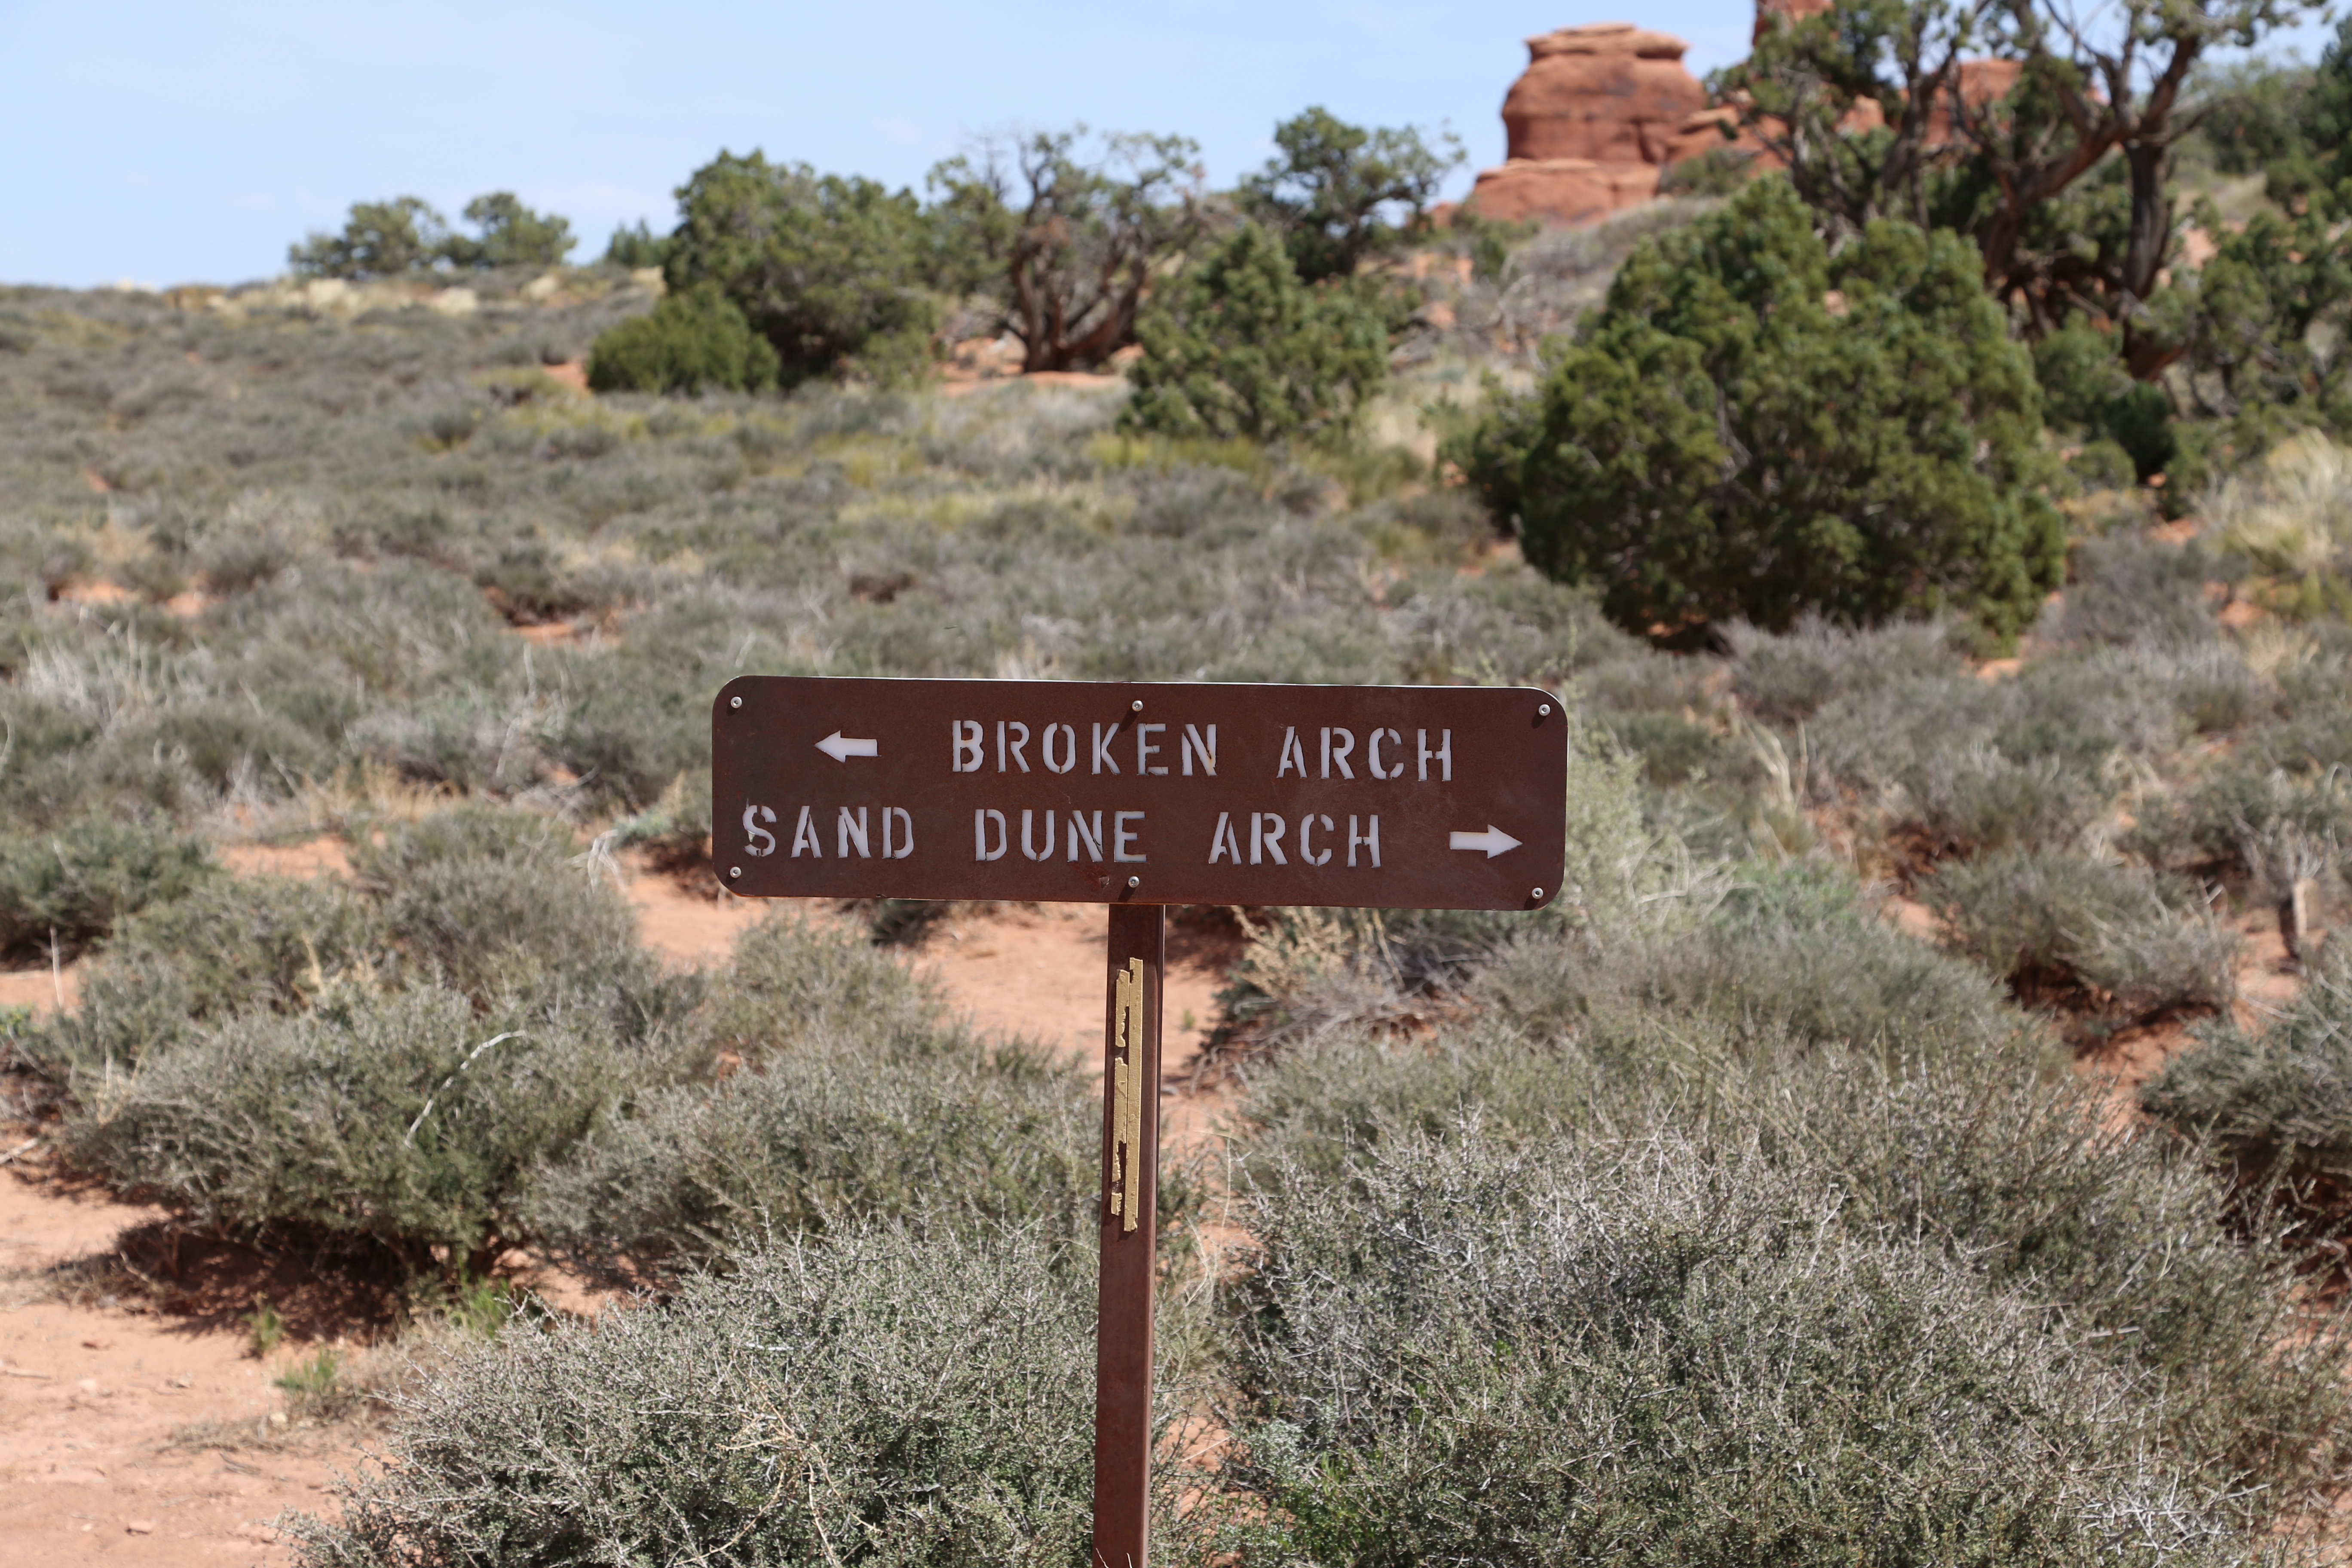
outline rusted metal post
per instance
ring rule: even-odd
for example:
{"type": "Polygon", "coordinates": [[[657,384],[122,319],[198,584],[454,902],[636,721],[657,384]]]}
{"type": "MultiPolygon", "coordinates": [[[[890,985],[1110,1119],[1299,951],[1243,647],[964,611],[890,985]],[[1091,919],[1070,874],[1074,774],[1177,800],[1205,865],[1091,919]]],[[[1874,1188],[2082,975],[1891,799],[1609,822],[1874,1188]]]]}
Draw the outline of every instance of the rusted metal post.
{"type": "Polygon", "coordinates": [[[1160,1068],[1165,927],[1162,906],[1111,905],[1108,924],[1108,983],[1098,1306],[1094,1512],[1095,1568],[1146,1568],[1150,1498],[1160,1068]]]}

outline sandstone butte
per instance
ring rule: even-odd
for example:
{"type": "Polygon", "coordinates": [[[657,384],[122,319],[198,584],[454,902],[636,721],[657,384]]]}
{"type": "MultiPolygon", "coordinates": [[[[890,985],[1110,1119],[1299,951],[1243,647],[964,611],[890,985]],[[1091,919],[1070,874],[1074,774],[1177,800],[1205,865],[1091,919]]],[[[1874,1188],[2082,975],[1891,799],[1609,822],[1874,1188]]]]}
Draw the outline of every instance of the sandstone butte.
{"type": "Polygon", "coordinates": [[[1528,39],[1530,65],[1509,90],[1502,110],[1507,133],[1507,163],[1479,174],[1471,198],[1481,215],[1494,220],[1580,224],[1653,198],[1675,132],[1708,107],[1705,89],[1681,62],[1687,45],[1678,38],[1618,21],[1562,28],[1528,39]]]}
{"type": "MultiPolygon", "coordinates": [[[[1654,198],[1663,171],[1676,163],[1727,145],[1748,155],[1760,168],[1778,163],[1753,133],[1738,130],[1736,109],[1708,104],[1706,89],[1681,62],[1688,46],[1678,38],[1622,21],[1564,27],[1528,38],[1529,65],[1506,96],[1507,163],[1479,173],[1469,200],[1488,219],[1567,225],[1587,224],[1654,198]]],[[[2014,61],[1985,59],[1964,62],[1959,81],[1964,100],[1977,106],[2006,94],[2020,68],[2014,61]]],[[[1755,36],[1830,8],[1831,0],[1758,0],[1755,36]]],[[[1840,127],[1850,132],[1883,124],[1877,104],[1864,100],[1840,127]]],[[[1957,139],[1949,113],[1939,106],[1930,123],[1927,141],[1935,147],[1957,139]]]]}

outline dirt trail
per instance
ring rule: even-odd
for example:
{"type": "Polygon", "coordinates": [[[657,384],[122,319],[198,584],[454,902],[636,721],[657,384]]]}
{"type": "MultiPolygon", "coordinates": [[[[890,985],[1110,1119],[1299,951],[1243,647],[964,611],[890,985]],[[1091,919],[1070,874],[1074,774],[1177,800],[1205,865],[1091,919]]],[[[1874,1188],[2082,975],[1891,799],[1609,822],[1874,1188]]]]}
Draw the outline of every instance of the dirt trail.
{"type": "Polygon", "coordinates": [[[0,1175],[0,1531],[8,1562],[25,1568],[88,1563],[279,1563],[290,1561],[272,1522],[287,1509],[318,1509],[335,1469],[356,1458],[348,1433],[294,1432],[271,1421],[284,1405],[271,1381],[298,1352],[289,1345],[265,1363],[248,1355],[247,1335],[218,1323],[138,1310],[89,1283],[87,1301],[57,1299],[47,1269],[110,1253],[124,1232],[162,1218],[161,1211],[113,1203],[12,1166],[0,1175]]]}
{"type": "MultiPolygon", "coordinates": [[[[937,976],[952,1005],[984,1033],[1028,1037],[1082,1061],[1099,1077],[1106,1009],[1105,917],[1100,907],[1072,905],[955,905],[929,929],[917,952],[917,965],[937,976]]],[[[629,895],[639,910],[640,929],[648,945],[677,963],[699,965],[723,963],[738,936],[778,904],[814,921],[847,921],[829,900],[753,900],[699,891],[625,858],[629,895]]],[[[1190,1076],[1215,1020],[1215,996],[1238,950],[1238,940],[1178,926],[1171,930],[1164,1000],[1163,1072],[1171,1081],[1190,1076]]],[[[1209,1134],[1214,1100],[1171,1089],[1163,1099],[1164,1139],[1172,1152],[1187,1152],[1209,1134]]]]}
{"type": "MultiPolygon", "coordinates": [[[[351,1426],[310,1429],[271,1423],[287,1406],[273,1381],[337,1331],[334,1302],[298,1310],[299,1260],[266,1264],[217,1255],[192,1265],[182,1293],[159,1308],[134,1289],[114,1294],[92,1266],[163,1219],[163,1210],[115,1203],[58,1176],[24,1131],[1,1125],[0,1208],[0,1538],[12,1568],[104,1563],[280,1565],[292,1560],[272,1524],[282,1512],[330,1507],[326,1487],[358,1463],[364,1435],[351,1426]],[[257,1292],[287,1310],[289,1339],[265,1360],[255,1358],[242,1318],[257,1292]],[[58,1269],[93,1270],[87,1282],[58,1269]]],[[[1104,920],[1098,908],[955,907],[932,927],[915,961],[938,976],[950,1003],[985,1031],[1022,1035],[1071,1054],[1099,1074],[1104,1009],[1104,920]]],[[[695,890],[624,858],[628,889],[648,946],[682,965],[723,963],[739,934],[769,911],[770,904],[695,890]]],[[[1164,1059],[1171,1079],[1191,1068],[1204,1041],[1233,943],[1181,929],[1171,933],[1164,1059]]],[[[322,840],[288,847],[233,847],[222,858],[245,874],[342,875],[350,868],[337,844],[322,840]]],[[[49,1010],[77,996],[76,965],[0,973],[0,1002],[49,1010]]],[[[1164,1137],[1172,1153],[1197,1148],[1211,1136],[1219,1100],[1170,1092],[1163,1099],[1164,1137]]],[[[798,906],[813,919],[846,921],[835,905],[810,900],[798,906]]]]}

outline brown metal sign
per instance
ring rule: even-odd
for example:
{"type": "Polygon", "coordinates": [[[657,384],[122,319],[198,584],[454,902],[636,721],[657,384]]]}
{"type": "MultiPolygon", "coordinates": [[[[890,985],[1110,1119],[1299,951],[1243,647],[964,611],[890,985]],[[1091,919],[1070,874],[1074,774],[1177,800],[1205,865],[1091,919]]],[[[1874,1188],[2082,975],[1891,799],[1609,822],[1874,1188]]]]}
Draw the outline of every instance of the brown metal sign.
{"type": "Polygon", "coordinates": [[[738,895],[1530,910],[1556,897],[1563,865],[1567,724],[1558,699],[1541,689],[740,677],[721,690],[713,710],[713,861],[738,895]]]}

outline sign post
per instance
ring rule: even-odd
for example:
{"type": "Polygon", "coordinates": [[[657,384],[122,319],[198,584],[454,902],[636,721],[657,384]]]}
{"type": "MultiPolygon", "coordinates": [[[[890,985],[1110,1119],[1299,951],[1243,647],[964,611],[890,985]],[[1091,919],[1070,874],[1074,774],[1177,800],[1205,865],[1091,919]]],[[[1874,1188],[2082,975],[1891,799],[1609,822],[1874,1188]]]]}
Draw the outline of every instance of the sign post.
{"type": "Polygon", "coordinates": [[[1564,859],[1567,724],[1557,698],[1530,688],[1334,687],[742,677],[725,686],[713,705],[713,861],[725,885],[740,896],[1087,901],[1109,905],[1098,1300],[1094,1535],[1097,1568],[1146,1568],[1165,906],[1185,904],[1535,910],[1555,897],[1564,859]]]}

